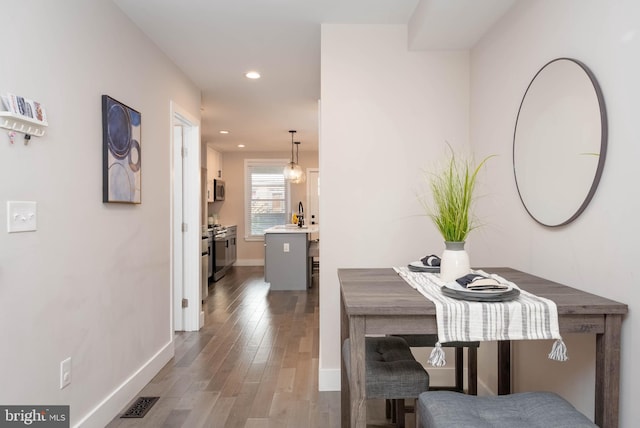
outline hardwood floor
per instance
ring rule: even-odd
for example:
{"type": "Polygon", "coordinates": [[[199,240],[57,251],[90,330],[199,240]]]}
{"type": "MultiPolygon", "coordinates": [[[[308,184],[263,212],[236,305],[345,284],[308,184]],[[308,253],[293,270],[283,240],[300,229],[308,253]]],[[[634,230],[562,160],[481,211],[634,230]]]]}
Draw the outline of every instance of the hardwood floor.
{"type": "Polygon", "coordinates": [[[211,286],[206,308],[205,327],[198,332],[178,332],[175,337],[175,356],[138,395],[161,397],[143,419],[115,419],[107,427],[225,427],[252,428],[275,427],[338,427],[340,419],[340,392],[318,392],[318,287],[316,283],[309,291],[288,291],[270,292],[261,267],[235,267],[222,279],[211,286]]]}
{"type": "MultiPolygon", "coordinates": [[[[265,281],[262,267],[234,267],[221,280],[210,286],[210,294],[206,304],[205,327],[198,332],[177,332],[175,338],[175,356],[137,396],[160,396],[159,400],[142,419],[114,418],[107,428],[145,427],[188,428],[204,427],[211,428],[337,428],[340,424],[340,392],[318,392],[318,350],[319,340],[318,283],[315,275],[313,287],[307,291],[270,291],[265,281]]],[[[388,426],[384,418],[384,404],[382,400],[370,400],[368,413],[371,417],[371,427],[388,426]]],[[[412,426],[412,416],[407,415],[407,426],[412,426]]],[[[121,413],[130,407],[132,400],[121,413]]]]}

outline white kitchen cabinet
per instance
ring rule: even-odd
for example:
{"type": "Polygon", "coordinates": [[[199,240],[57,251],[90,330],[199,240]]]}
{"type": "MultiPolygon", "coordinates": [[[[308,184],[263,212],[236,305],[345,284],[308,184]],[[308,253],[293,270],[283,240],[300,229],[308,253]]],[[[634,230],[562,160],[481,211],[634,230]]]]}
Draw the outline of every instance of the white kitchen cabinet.
{"type": "Polygon", "coordinates": [[[207,163],[208,179],[208,183],[210,180],[213,184],[213,180],[222,178],[222,156],[219,152],[208,146],[207,147],[207,163]]]}
{"type": "Polygon", "coordinates": [[[206,183],[207,195],[206,195],[208,204],[214,202],[214,180],[221,177],[221,154],[212,148],[207,146],[206,156],[207,162],[207,176],[206,183]]]}
{"type": "Polygon", "coordinates": [[[214,185],[213,180],[209,179],[208,178],[208,170],[207,168],[206,193],[206,201],[209,202],[214,202],[214,185]]]}

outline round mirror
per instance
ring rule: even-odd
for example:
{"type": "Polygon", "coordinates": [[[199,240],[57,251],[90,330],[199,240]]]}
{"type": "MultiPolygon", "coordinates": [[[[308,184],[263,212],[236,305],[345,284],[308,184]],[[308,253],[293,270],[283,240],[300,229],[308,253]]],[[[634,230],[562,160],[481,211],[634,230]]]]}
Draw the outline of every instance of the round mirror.
{"type": "Polygon", "coordinates": [[[535,221],[546,226],[562,226],[572,221],[582,213],[594,194],[604,166],[607,142],[607,124],[606,111],[601,91],[593,73],[581,62],[567,58],[558,58],[544,65],[533,78],[522,99],[515,126],[513,148],[513,162],[516,184],[523,206],[535,221]]]}

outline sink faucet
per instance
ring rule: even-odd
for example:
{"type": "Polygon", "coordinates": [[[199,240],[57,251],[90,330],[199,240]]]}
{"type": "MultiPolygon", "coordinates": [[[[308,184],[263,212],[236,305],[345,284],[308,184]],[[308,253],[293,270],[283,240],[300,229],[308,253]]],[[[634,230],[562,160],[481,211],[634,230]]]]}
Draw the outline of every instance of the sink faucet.
{"type": "Polygon", "coordinates": [[[300,200],[298,207],[298,227],[302,227],[304,224],[304,211],[302,202],[300,200]]]}

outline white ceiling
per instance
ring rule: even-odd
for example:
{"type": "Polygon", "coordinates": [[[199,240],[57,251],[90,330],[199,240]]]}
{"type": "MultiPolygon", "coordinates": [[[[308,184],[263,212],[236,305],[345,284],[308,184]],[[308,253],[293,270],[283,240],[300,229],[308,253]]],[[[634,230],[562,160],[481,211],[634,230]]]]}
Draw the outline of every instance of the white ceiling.
{"type": "Polygon", "coordinates": [[[301,141],[300,152],[318,149],[318,100],[320,96],[320,23],[409,24],[410,49],[467,49],[517,0],[180,0],[114,0],[124,13],[180,67],[202,91],[202,140],[222,152],[239,150],[237,144],[246,144],[245,150],[290,150],[291,136],[288,129],[297,129],[296,141],[301,141]],[[263,78],[251,81],[243,76],[249,70],[258,70],[263,78]],[[228,135],[219,134],[219,130],[230,130],[228,135]],[[445,21],[452,25],[438,25],[445,21]]]}

